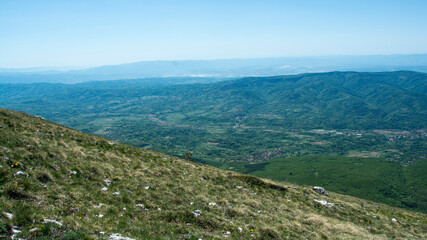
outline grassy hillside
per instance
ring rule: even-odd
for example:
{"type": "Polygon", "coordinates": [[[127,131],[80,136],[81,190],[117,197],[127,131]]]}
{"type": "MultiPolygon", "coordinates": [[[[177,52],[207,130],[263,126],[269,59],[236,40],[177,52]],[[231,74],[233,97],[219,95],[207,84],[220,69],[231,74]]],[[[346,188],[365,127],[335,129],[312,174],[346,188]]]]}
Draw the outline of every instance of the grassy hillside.
{"type": "Polygon", "coordinates": [[[140,149],[76,131],[27,114],[0,109],[0,207],[2,214],[0,218],[0,236],[9,236],[18,230],[18,236],[29,239],[108,239],[113,233],[135,239],[217,239],[229,236],[234,239],[280,239],[287,238],[302,239],[387,239],[391,238],[406,239],[425,239],[427,235],[427,218],[425,214],[412,212],[333,193],[328,196],[320,195],[310,188],[276,182],[225,171],[157,153],[140,149]],[[314,200],[324,200],[335,205],[329,208],[314,200]]]}
{"type": "Polygon", "coordinates": [[[419,160],[415,165],[403,166],[398,163],[379,158],[364,158],[332,156],[311,156],[307,157],[302,157],[282,158],[256,163],[247,163],[241,162],[229,164],[234,170],[261,177],[300,184],[315,185],[324,186],[335,192],[359,197],[396,206],[408,208],[415,210],[427,212],[427,200],[425,175],[427,171],[426,160],[424,159],[419,160]]]}

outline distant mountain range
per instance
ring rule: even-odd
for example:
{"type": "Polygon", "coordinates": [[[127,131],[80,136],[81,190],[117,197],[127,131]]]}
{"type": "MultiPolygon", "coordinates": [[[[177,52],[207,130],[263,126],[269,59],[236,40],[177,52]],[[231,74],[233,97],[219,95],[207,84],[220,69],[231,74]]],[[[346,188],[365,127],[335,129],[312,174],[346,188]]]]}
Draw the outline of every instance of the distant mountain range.
{"type": "Polygon", "coordinates": [[[94,67],[85,69],[69,67],[46,67],[22,69],[0,69],[0,83],[25,83],[40,82],[63,83],[72,83],[101,80],[148,78],[179,77],[209,78],[213,79],[224,78],[236,78],[248,76],[267,76],[313,72],[346,71],[388,71],[407,70],[423,72],[427,72],[427,54],[419,54],[415,55],[384,55],[362,56],[335,56],[301,57],[268,58],[248,59],[191,60],[169,61],[146,61],[123,64],[94,67]]]}

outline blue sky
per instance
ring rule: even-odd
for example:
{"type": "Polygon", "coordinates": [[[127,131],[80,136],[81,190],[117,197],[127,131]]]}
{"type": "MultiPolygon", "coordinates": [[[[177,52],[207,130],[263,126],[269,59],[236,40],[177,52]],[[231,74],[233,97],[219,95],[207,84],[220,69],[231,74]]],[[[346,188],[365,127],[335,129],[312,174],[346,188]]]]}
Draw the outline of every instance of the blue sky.
{"type": "Polygon", "coordinates": [[[88,66],[152,60],[208,59],[335,55],[359,55],[427,53],[427,1],[423,0],[359,0],[355,1],[309,0],[254,1],[250,0],[157,0],[153,1],[103,0],[27,0],[0,0],[0,67],[71,66],[88,66]]]}

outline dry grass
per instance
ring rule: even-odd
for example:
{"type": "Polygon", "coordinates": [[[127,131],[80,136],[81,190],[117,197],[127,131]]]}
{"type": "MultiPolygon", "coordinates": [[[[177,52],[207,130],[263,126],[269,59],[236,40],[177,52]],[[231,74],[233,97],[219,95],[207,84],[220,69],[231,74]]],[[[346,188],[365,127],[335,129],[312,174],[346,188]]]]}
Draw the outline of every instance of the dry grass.
{"type": "Polygon", "coordinates": [[[0,109],[0,210],[16,215],[11,221],[1,216],[0,235],[11,235],[11,227],[18,224],[24,238],[51,237],[66,239],[107,239],[109,234],[116,233],[136,239],[220,239],[228,237],[234,239],[405,239],[427,239],[427,219],[425,214],[411,212],[347,196],[331,193],[329,197],[319,195],[310,188],[272,181],[225,171],[154,152],[147,151],[78,132],[28,115],[0,109]],[[42,223],[45,218],[55,219],[63,223],[62,227],[42,223]],[[325,200],[336,204],[330,208],[317,204],[314,199],[325,200]],[[13,176],[19,171],[26,172],[28,176],[13,176]],[[192,213],[199,209],[203,215],[197,217],[192,213]],[[25,215],[24,209],[32,209],[33,214],[25,215]],[[31,227],[41,230],[30,233],[31,227]],[[20,163],[11,168],[16,161],[20,163]],[[109,186],[105,180],[111,181],[109,186]],[[398,219],[393,223],[392,218],[398,219]],[[143,204],[143,208],[136,205],[143,204]]]}

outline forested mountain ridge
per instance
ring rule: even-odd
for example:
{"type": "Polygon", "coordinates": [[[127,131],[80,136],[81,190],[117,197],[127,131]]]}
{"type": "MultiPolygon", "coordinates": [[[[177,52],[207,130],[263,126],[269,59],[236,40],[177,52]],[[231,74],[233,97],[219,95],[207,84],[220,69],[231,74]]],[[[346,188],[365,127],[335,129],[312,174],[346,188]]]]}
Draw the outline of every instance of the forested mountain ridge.
{"type": "Polygon", "coordinates": [[[200,120],[217,122],[219,118],[229,124],[234,123],[236,117],[245,117],[240,124],[264,124],[258,115],[268,114],[278,118],[270,120],[270,124],[288,128],[367,129],[403,129],[426,128],[427,111],[425,107],[427,103],[427,74],[401,71],[388,73],[371,73],[339,72],[256,78],[247,78],[210,84],[181,85],[158,88],[127,87],[102,89],[103,82],[93,83],[89,89],[84,83],[76,85],[42,84],[18,85],[1,85],[2,96],[0,100],[3,106],[21,108],[26,106],[33,108],[29,100],[44,100],[47,106],[59,102],[68,105],[68,101],[79,107],[81,111],[90,112],[104,110],[118,113],[118,107],[131,108],[133,114],[141,114],[166,111],[187,115],[178,119],[180,123],[194,123],[200,120]],[[193,111],[203,111],[204,115],[188,116],[193,111]],[[216,119],[209,119],[210,114],[215,115],[216,119]],[[24,97],[26,101],[18,101],[24,97]],[[257,119],[255,123],[251,119],[257,119]]]}

